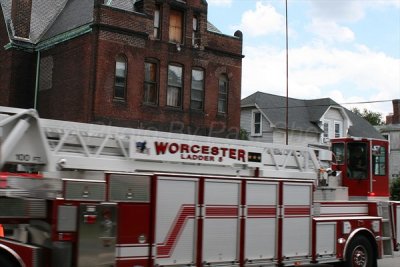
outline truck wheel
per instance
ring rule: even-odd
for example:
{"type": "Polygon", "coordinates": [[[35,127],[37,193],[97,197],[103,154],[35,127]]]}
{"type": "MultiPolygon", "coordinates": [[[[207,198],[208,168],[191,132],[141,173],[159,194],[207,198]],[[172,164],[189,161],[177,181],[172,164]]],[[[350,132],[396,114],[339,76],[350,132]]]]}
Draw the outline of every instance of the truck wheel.
{"type": "Polygon", "coordinates": [[[21,266],[17,260],[12,256],[8,253],[0,250],[0,266],[3,267],[21,267],[21,266]]]}
{"type": "Polygon", "coordinates": [[[369,240],[364,236],[359,235],[354,237],[351,241],[346,251],[346,259],[343,263],[342,267],[375,267],[377,259],[374,255],[373,249],[371,244],[369,240]]]}

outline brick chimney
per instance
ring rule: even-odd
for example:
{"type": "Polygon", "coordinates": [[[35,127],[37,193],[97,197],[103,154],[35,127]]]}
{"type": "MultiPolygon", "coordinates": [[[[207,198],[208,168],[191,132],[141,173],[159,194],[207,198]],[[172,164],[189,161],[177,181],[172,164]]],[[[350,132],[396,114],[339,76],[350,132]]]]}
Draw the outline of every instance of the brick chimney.
{"type": "Polygon", "coordinates": [[[400,124],[400,99],[394,99],[393,101],[392,99],[393,107],[392,124],[400,124]]]}
{"type": "Polygon", "coordinates": [[[11,14],[12,24],[13,22],[14,32],[15,36],[25,38],[29,38],[30,32],[31,17],[32,9],[32,0],[12,0],[11,14]]]}

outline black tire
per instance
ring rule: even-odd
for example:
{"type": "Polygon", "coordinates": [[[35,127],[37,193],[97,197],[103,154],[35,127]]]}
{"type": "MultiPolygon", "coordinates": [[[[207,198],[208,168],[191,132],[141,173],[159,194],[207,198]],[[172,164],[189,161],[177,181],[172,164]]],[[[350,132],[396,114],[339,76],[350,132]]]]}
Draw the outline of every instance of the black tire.
{"type": "Polygon", "coordinates": [[[350,242],[346,251],[346,260],[339,266],[348,267],[377,267],[377,260],[371,243],[365,236],[359,235],[353,238],[350,242]]]}
{"type": "Polygon", "coordinates": [[[7,252],[3,250],[0,249],[0,266],[3,267],[21,267],[21,266],[17,260],[11,255],[7,252]]]}

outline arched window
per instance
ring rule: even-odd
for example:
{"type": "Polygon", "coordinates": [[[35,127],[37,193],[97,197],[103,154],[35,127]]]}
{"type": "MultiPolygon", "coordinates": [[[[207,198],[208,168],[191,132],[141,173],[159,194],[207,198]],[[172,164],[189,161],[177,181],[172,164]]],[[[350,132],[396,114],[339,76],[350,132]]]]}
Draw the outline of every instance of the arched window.
{"type": "Polygon", "coordinates": [[[115,99],[124,100],[126,99],[126,88],[127,68],[127,60],[125,56],[124,55],[120,55],[116,57],[115,70],[115,74],[114,93],[114,97],[115,99]]]}
{"type": "Polygon", "coordinates": [[[227,111],[228,90],[228,79],[226,75],[225,74],[221,74],[219,78],[218,100],[218,113],[223,113],[224,115],[227,111]]]}

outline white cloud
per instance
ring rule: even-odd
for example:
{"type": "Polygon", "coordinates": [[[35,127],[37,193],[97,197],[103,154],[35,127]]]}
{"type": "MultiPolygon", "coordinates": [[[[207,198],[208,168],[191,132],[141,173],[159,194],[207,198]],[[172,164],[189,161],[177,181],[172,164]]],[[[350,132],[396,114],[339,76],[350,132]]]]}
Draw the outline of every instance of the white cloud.
{"type": "Polygon", "coordinates": [[[209,5],[220,6],[231,6],[233,0],[207,0],[207,2],[209,5]]]}
{"type": "Polygon", "coordinates": [[[260,36],[269,34],[277,32],[281,33],[285,31],[285,20],[283,16],[277,12],[273,6],[269,4],[264,4],[260,1],[256,3],[256,10],[249,10],[244,12],[242,16],[241,23],[239,26],[234,26],[235,28],[239,28],[243,33],[252,36],[260,36]]]}
{"type": "Polygon", "coordinates": [[[384,7],[395,7],[400,8],[400,1],[398,0],[378,0],[374,1],[369,1],[369,5],[370,4],[372,8],[376,8],[381,6],[384,7]]]}
{"type": "Polygon", "coordinates": [[[310,2],[312,7],[311,12],[311,16],[316,18],[339,21],[355,21],[359,20],[363,18],[365,14],[364,10],[367,5],[365,3],[370,1],[358,0],[316,0],[318,1],[311,0],[310,2]]]}
{"type": "MultiPolygon", "coordinates": [[[[335,49],[320,45],[313,45],[289,50],[289,96],[301,99],[309,99],[330,97],[339,103],[384,100],[399,98],[400,94],[400,60],[389,57],[385,54],[372,51],[365,47],[360,47],[355,51],[335,49]]],[[[284,50],[277,51],[272,48],[264,47],[245,47],[243,52],[246,56],[243,61],[242,98],[256,91],[261,91],[284,96],[286,92],[286,79],[285,54],[284,50]]],[[[369,110],[373,107],[375,112],[380,112],[384,115],[390,112],[392,107],[386,103],[377,104],[366,106],[369,110]]]]}
{"type": "Polygon", "coordinates": [[[324,40],[330,42],[349,42],[354,41],[355,37],[355,36],[352,30],[347,27],[340,26],[336,23],[332,21],[328,21],[319,19],[313,19],[311,24],[308,28],[308,30],[315,34],[324,40]]]}

